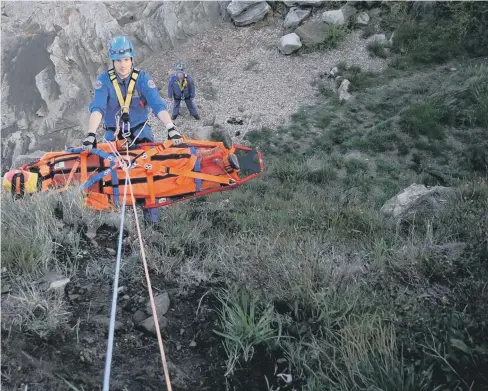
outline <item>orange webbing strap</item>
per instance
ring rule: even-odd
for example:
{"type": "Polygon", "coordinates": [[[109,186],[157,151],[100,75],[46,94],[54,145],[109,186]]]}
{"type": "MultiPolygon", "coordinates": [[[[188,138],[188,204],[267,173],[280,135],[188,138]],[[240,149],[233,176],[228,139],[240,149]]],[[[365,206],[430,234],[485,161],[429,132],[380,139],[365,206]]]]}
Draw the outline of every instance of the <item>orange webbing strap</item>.
{"type": "Polygon", "coordinates": [[[80,153],[80,157],[81,161],[80,163],[81,167],[81,182],[84,183],[86,182],[88,178],[87,169],[87,156],[88,152],[84,151],[80,153]]]}
{"type": "Polygon", "coordinates": [[[155,175],[151,172],[147,172],[146,174],[147,178],[148,191],[149,193],[147,198],[148,198],[153,205],[155,202],[154,180],[153,176],[155,175]]]}
{"type": "Polygon", "coordinates": [[[68,179],[64,187],[56,190],[56,192],[59,192],[67,190],[69,185],[71,182],[75,172],[80,164],[80,160],[77,160],[74,164],[71,171],[70,172],[68,179]]]}
{"type": "Polygon", "coordinates": [[[146,174],[148,189],[148,197],[151,203],[155,203],[154,179],[154,170],[153,172],[150,156],[149,158],[148,156],[149,160],[144,166],[146,170],[146,174]]]}
{"type": "Polygon", "coordinates": [[[207,174],[199,173],[193,171],[187,170],[180,170],[172,168],[167,168],[165,173],[175,175],[182,177],[188,177],[198,179],[229,185],[235,183],[235,180],[232,178],[226,178],[207,174]]]}

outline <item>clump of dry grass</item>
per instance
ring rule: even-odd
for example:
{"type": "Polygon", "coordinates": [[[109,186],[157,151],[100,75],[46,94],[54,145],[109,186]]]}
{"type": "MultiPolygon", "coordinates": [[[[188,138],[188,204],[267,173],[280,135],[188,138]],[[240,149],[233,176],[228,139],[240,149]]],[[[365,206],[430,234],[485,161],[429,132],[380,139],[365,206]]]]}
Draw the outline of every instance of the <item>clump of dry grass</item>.
{"type": "Polygon", "coordinates": [[[52,290],[42,291],[33,285],[23,282],[18,288],[16,294],[7,296],[2,302],[2,324],[4,329],[17,328],[23,332],[35,335],[44,339],[54,333],[67,324],[70,318],[71,314],[68,310],[68,305],[60,293],[52,290]]]}

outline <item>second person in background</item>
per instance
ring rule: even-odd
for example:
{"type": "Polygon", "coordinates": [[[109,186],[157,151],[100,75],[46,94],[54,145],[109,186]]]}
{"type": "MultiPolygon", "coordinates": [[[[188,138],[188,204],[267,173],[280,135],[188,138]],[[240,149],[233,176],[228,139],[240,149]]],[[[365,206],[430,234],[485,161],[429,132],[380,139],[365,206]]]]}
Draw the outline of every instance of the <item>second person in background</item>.
{"type": "Polygon", "coordinates": [[[176,119],[180,113],[180,108],[181,102],[183,99],[190,113],[196,120],[200,119],[194,100],[196,91],[194,82],[191,76],[185,73],[185,69],[183,64],[179,63],[175,69],[175,73],[171,77],[168,84],[168,99],[173,100],[172,120],[176,119]]]}

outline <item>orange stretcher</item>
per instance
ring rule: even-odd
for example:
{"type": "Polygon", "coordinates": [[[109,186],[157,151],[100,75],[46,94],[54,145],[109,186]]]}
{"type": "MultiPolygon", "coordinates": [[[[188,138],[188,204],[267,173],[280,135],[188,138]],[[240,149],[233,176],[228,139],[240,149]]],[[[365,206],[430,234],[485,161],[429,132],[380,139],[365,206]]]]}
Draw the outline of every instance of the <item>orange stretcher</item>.
{"type": "MultiPolygon", "coordinates": [[[[254,149],[245,146],[231,145],[224,142],[195,140],[183,137],[183,143],[177,146],[173,145],[171,141],[147,143],[136,145],[127,152],[124,140],[98,144],[89,152],[79,148],[70,148],[61,152],[49,152],[40,158],[17,169],[7,172],[3,179],[3,187],[17,198],[33,193],[53,190],[62,191],[74,185],[79,185],[85,196],[85,206],[98,210],[110,210],[119,207],[126,184],[126,174],[128,172],[136,203],[146,208],[153,208],[165,206],[181,201],[215,192],[231,190],[263,173],[264,166],[261,153],[254,149]]],[[[132,205],[130,189],[127,189],[127,205],[132,205]]]]}

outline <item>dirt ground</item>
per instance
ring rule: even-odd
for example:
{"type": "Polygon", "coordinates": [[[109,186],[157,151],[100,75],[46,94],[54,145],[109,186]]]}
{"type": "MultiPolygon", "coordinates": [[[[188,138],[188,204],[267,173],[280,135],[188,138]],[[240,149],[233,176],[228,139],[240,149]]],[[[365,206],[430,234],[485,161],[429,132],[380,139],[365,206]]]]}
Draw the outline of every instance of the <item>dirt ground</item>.
{"type": "MultiPolygon", "coordinates": [[[[174,71],[175,63],[184,62],[188,73],[194,78],[196,87],[196,105],[202,120],[198,121],[192,118],[183,102],[181,106],[180,115],[175,121],[176,126],[186,135],[194,136],[196,130],[205,125],[214,124],[230,133],[236,143],[242,143],[245,135],[248,131],[281,126],[285,122],[302,106],[309,105],[316,101],[317,87],[320,77],[341,62],[351,65],[359,65],[363,71],[379,72],[385,69],[387,61],[378,57],[372,57],[368,51],[368,41],[362,38],[360,29],[351,31],[339,48],[308,53],[301,51],[285,56],[278,51],[278,43],[283,34],[282,19],[277,17],[263,20],[261,24],[243,28],[238,28],[231,25],[220,26],[192,38],[178,48],[167,52],[153,55],[142,63],[136,65],[150,74],[158,87],[163,98],[167,98],[167,83],[174,71]]],[[[160,123],[151,117],[150,122],[156,138],[166,134],[160,123]]],[[[322,14],[318,12],[309,19],[314,21],[322,14]]]]}
{"type": "MultiPolygon", "coordinates": [[[[102,389],[108,333],[108,322],[113,294],[111,284],[80,274],[65,286],[64,295],[72,313],[68,327],[45,340],[33,335],[23,334],[13,329],[9,330],[2,329],[2,390],[57,391],[70,389],[63,378],[79,390],[93,391],[102,389]],[[105,320],[98,323],[93,320],[98,316],[105,320]]],[[[151,282],[155,296],[164,290],[169,294],[170,306],[165,316],[168,321],[167,326],[161,330],[173,390],[178,391],[194,389],[205,390],[268,390],[265,376],[272,387],[279,380],[274,370],[278,360],[283,358],[279,351],[272,356],[258,350],[249,366],[237,366],[233,375],[226,379],[226,357],[221,338],[212,331],[218,328],[217,319],[218,301],[212,293],[218,286],[202,285],[186,290],[151,273],[151,282]]],[[[116,320],[122,323],[115,331],[110,388],[114,391],[140,390],[147,391],[167,389],[156,334],[147,331],[134,323],[134,314],[146,306],[149,296],[141,263],[136,276],[122,276],[118,285],[124,289],[119,295],[116,320]]],[[[90,249],[90,255],[80,262],[79,270],[85,269],[94,258],[104,262],[115,262],[115,252],[118,235],[115,229],[98,230],[96,241],[99,245],[96,251],[88,247],[91,241],[85,239],[83,248],[90,249]]],[[[130,246],[126,246],[122,260],[127,256],[130,246]]]]}

